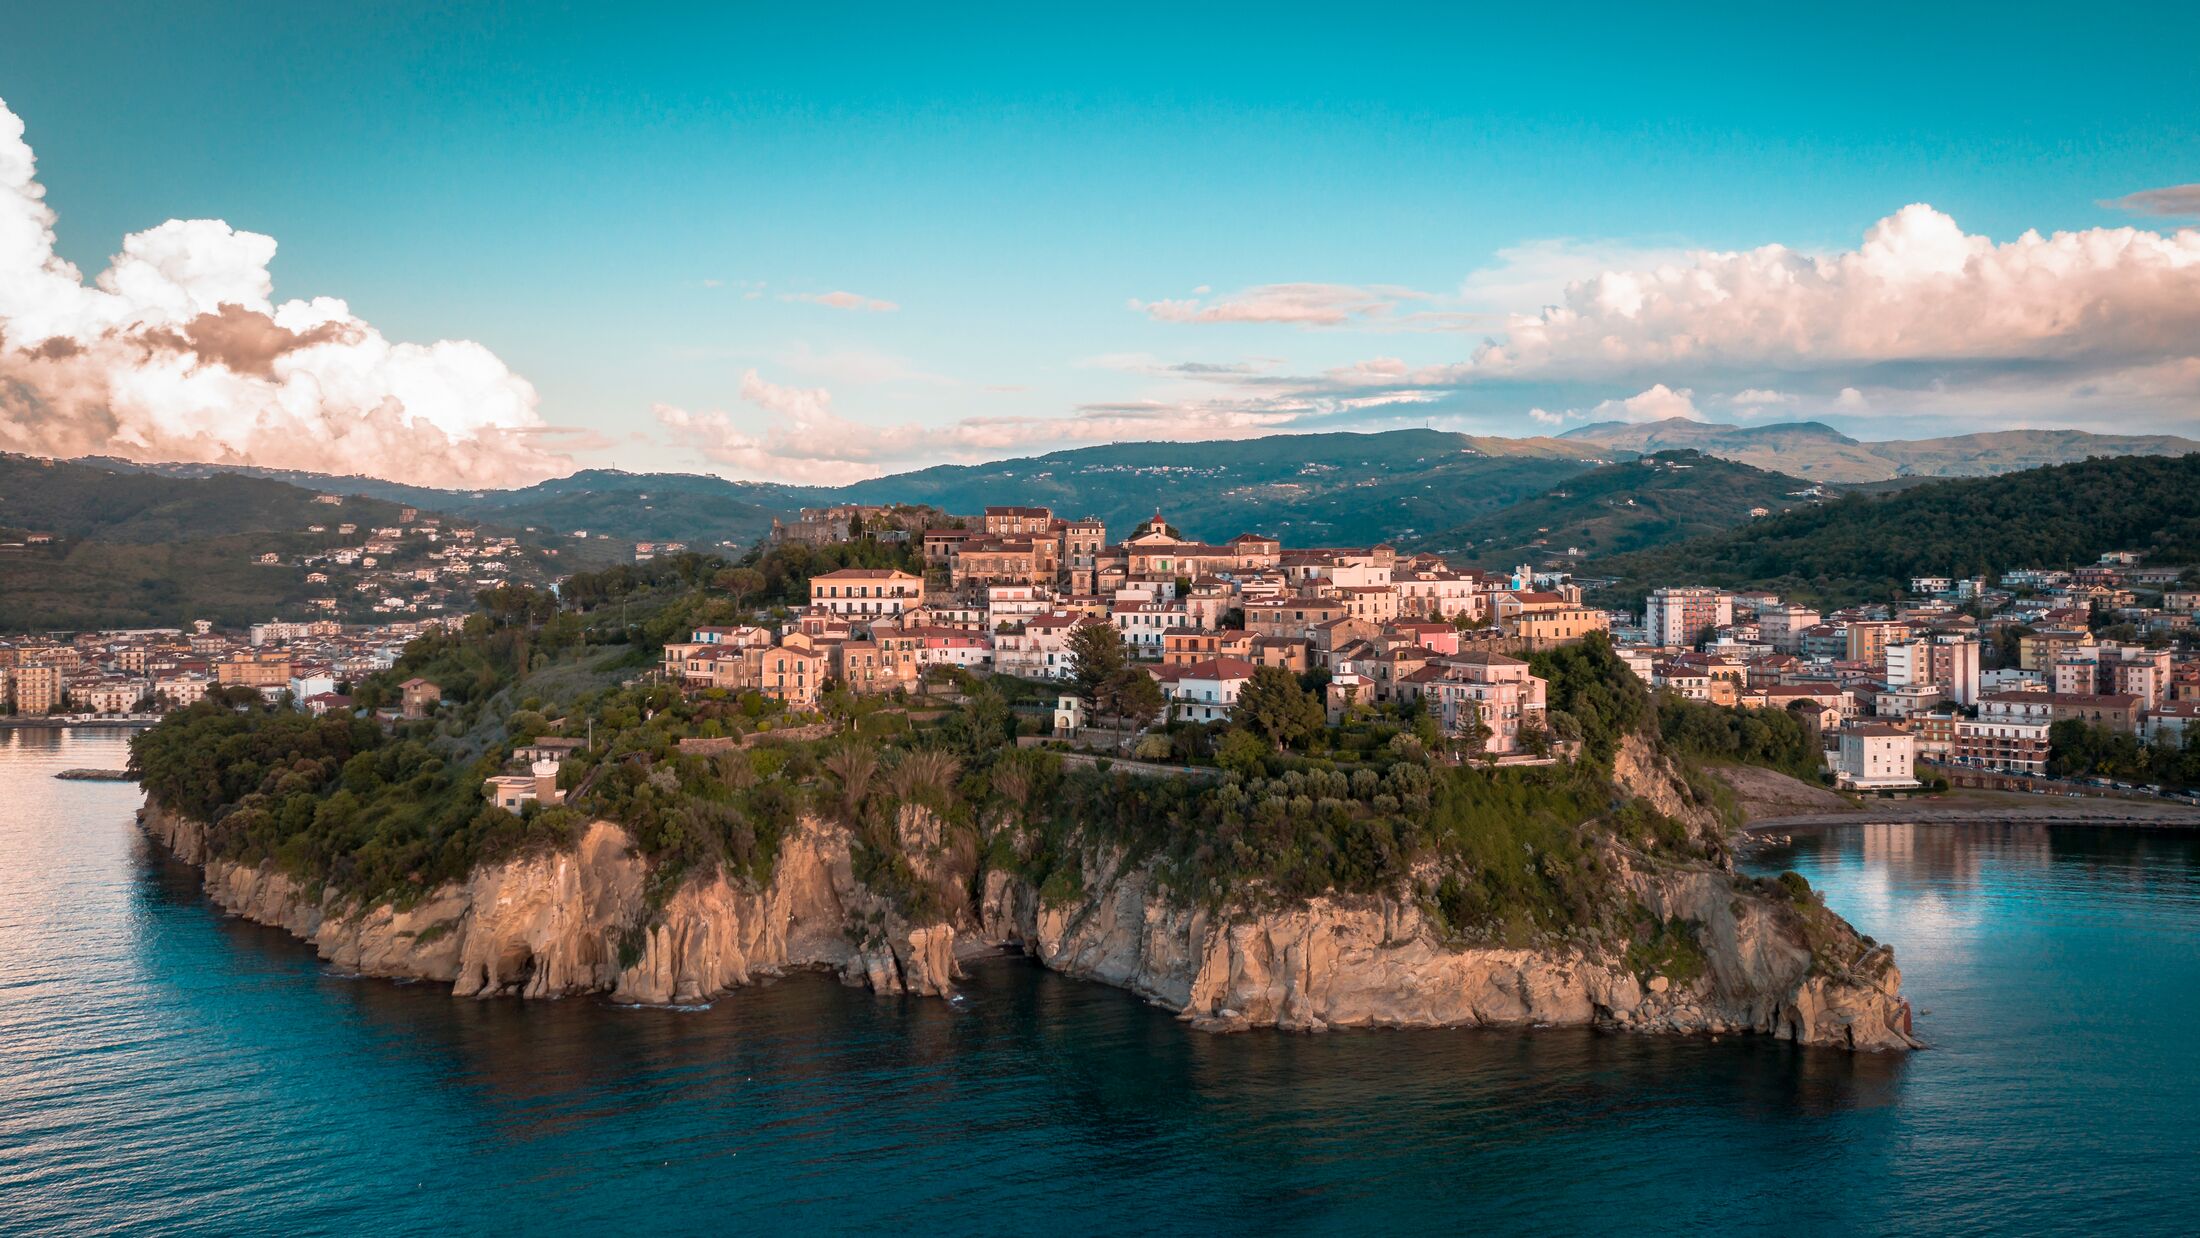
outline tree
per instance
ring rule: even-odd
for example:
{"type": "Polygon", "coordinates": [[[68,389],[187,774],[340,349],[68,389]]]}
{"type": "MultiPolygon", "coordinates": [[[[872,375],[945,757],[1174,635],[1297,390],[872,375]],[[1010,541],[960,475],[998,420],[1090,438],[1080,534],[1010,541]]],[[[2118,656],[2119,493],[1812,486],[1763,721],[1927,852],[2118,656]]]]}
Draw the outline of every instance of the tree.
{"type": "Polygon", "coordinates": [[[1524,720],[1518,728],[1517,739],[1519,746],[1534,756],[1539,757],[1549,756],[1551,748],[1551,734],[1542,724],[1529,720],[1524,720]]]}
{"type": "Polygon", "coordinates": [[[1233,729],[1225,734],[1216,751],[1216,763],[1222,768],[1248,778],[1259,776],[1265,773],[1265,759],[1269,751],[1268,745],[1252,733],[1242,729],[1233,729]]]}
{"type": "Polygon", "coordinates": [[[764,589],[766,581],[763,573],[751,567],[733,567],[719,571],[713,578],[713,584],[731,596],[737,607],[745,607],[746,599],[758,594],[764,589]]]}
{"type": "Polygon", "coordinates": [[[876,750],[866,744],[851,741],[842,744],[827,755],[821,763],[839,782],[841,819],[852,825],[861,819],[862,809],[880,765],[876,750]]]}
{"type": "Polygon", "coordinates": [[[1110,625],[1092,619],[1073,627],[1069,640],[1070,678],[1089,713],[1100,713],[1108,685],[1126,668],[1127,659],[1119,633],[1110,625]]]}
{"type": "Polygon", "coordinates": [[[1320,701],[1301,687],[1295,677],[1281,667],[1264,666],[1257,669],[1242,688],[1232,711],[1233,720],[1279,747],[1301,746],[1326,725],[1326,717],[1320,701]]]}
{"type": "Polygon", "coordinates": [[[1168,701],[1158,682],[1138,667],[1125,666],[1107,686],[1106,694],[1110,701],[1111,711],[1142,729],[1150,724],[1161,714],[1168,701]]]}

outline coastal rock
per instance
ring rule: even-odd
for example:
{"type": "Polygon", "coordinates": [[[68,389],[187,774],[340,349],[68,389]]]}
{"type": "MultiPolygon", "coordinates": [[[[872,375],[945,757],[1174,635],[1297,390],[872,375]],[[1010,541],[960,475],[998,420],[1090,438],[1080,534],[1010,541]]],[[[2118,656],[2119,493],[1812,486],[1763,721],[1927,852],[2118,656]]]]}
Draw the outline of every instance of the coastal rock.
{"type": "MultiPolygon", "coordinates": [[[[353,908],[312,896],[279,871],[208,859],[204,828],[150,805],[142,816],[147,830],[181,858],[203,865],[208,893],[225,908],[304,937],[336,965],[368,974],[447,981],[457,995],[547,997],[593,992],[641,1004],[692,1004],[794,968],[823,968],[880,993],[949,996],[963,957],[1010,945],[1057,971],[1122,987],[1176,1012],[1198,1030],[1475,1026],[1594,1025],[1689,1033],[1746,1030],[1809,1044],[1868,1050],[1915,1047],[1898,971],[1884,946],[1866,951],[1838,918],[1781,900],[1706,864],[1661,867],[1614,852],[1621,882],[1634,899],[1663,921],[1690,924],[1704,957],[1701,976],[1639,975],[1627,965],[1624,943],[1600,948],[1472,946],[1447,939],[1412,897],[1318,898],[1278,908],[1212,908],[1168,898],[1153,868],[1105,850],[1086,856],[1077,893],[1048,906],[1028,880],[998,869],[986,872],[976,900],[945,922],[911,926],[852,876],[846,828],[807,818],[785,839],[772,879],[763,885],[718,874],[688,880],[651,908],[648,865],[619,826],[596,821],[571,853],[538,853],[488,865],[403,907],[353,908]],[[1857,961],[1839,969],[1815,964],[1805,930],[1835,934],[1857,961]]],[[[1675,795],[1675,811],[1698,811],[1675,795]]]]}
{"type": "MultiPolygon", "coordinates": [[[[273,866],[249,867],[206,857],[205,827],[151,804],[140,816],[145,828],[181,859],[202,865],[208,896],[239,916],[284,929],[310,942],[336,966],[370,975],[446,982],[461,996],[553,997],[593,991],[639,1004],[692,1003],[794,967],[842,968],[856,955],[847,933],[849,900],[862,894],[850,873],[845,832],[809,823],[786,838],[772,882],[759,888],[720,876],[682,884],[653,915],[646,896],[648,867],[621,828],[596,821],[571,853],[542,853],[478,867],[464,883],[448,884],[401,908],[388,904],[363,909],[341,905],[332,893],[313,898],[273,866]]],[[[930,985],[945,985],[953,975],[951,931],[937,943],[921,937],[916,960],[930,985]]]]}
{"type": "MultiPolygon", "coordinates": [[[[1414,901],[1382,896],[1353,900],[1319,898],[1281,909],[1225,914],[1154,898],[1152,873],[1103,856],[1085,867],[1083,896],[1071,905],[1040,909],[1027,948],[1048,967],[1129,989],[1185,1015],[1194,1026],[1224,1030],[1253,1025],[1303,1031],[1350,1027],[1577,1025],[1646,1026],[1673,1032],[1753,1031],[1803,1043],[1858,1049],[1915,1048],[1891,955],[1882,948],[1839,976],[1815,973],[1812,955],[1771,895],[1738,893],[1730,875],[1704,865],[1673,871],[1637,871],[1620,860],[1624,881],[1638,900],[1664,919],[1696,925],[1707,974],[1681,987],[1664,975],[1637,977],[1620,952],[1556,947],[1521,949],[1462,945],[1443,940],[1414,901]]],[[[1026,896],[989,886],[985,902],[1000,920],[1026,896]]]]}

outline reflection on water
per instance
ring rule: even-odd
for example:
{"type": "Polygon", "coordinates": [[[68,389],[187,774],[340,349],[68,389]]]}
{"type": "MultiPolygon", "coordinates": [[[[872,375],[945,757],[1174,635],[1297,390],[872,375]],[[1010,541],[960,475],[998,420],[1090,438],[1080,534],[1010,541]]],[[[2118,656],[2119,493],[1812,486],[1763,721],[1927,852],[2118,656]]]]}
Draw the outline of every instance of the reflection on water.
{"type": "Polygon", "coordinates": [[[1751,863],[1799,869],[1866,930],[1897,944],[1931,1053],[1858,1057],[1743,1038],[1679,1040],[1578,1031],[1199,1036],[1131,996],[1006,959],[974,964],[963,1002],[881,998],[803,974],[684,1013],[590,1002],[455,1001],[441,988],[338,977],[285,934],[222,917],[203,902],[193,873],[153,852],[129,825],[130,787],[52,782],[53,768],[119,763],[119,738],[46,734],[0,747],[0,1191],[0,1232],[389,1232],[651,1227],[826,1232],[921,1228],[954,1232],[1349,1232],[1406,1227],[1622,1231],[1981,1232],[2048,1228],[2157,1233],[2185,1215],[2180,1184],[2200,1149],[2188,1122],[2200,1101],[2184,1046],[2200,986],[2200,858],[2190,837],[2027,828],[1867,827],[1802,838],[1751,863]]]}

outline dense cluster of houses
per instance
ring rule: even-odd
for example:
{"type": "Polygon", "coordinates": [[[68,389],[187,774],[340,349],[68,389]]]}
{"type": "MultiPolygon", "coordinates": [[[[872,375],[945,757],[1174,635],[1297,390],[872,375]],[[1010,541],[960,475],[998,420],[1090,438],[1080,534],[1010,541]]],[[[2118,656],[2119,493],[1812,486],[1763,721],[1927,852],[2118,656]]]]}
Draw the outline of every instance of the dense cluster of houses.
{"type": "MultiPolygon", "coordinates": [[[[665,674],[690,687],[751,691],[809,708],[828,683],[869,694],[912,687],[928,667],[946,665],[1048,680],[1071,674],[1071,638],[1082,624],[1107,624],[1164,691],[1178,719],[1224,720],[1257,667],[1326,671],[1330,717],[1388,702],[1420,702],[1452,737],[1472,737],[1492,754],[1514,753],[1544,713],[1544,684],[1529,673],[1524,654],[1608,630],[1622,658],[1646,683],[1693,700],[1792,711],[1812,729],[1839,784],[1861,790],[1915,787],[1917,759],[2018,776],[2045,773],[2051,724],[2069,718],[2174,743],[2200,708],[2200,661],[2175,655],[2165,638],[2190,630],[2200,593],[2180,587],[2184,569],[2143,565],[2137,555],[2113,554],[2085,567],[2010,572],[1992,587],[1985,579],[1918,578],[1905,601],[1825,612],[1760,591],[1671,586],[1652,591],[1640,616],[1590,607],[1567,576],[1454,569],[1436,555],[1402,555],[1390,546],[1294,548],[1253,532],[1216,544],[1183,540],[1159,514],[1117,542],[1099,520],[1065,520],[1044,507],[990,507],[980,516],[900,534],[920,543],[924,572],[856,568],[820,575],[785,627],[706,629],[666,649],[665,674]]],[[[801,539],[829,539],[889,511],[843,508],[804,521],[801,539]]]]}
{"type": "Polygon", "coordinates": [[[365,626],[345,625],[331,619],[255,624],[243,633],[216,631],[211,623],[199,620],[189,629],[160,628],[88,632],[66,639],[42,636],[0,640],[0,708],[19,716],[147,714],[191,706],[216,688],[247,687],[273,702],[287,694],[299,707],[318,714],[352,707],[338,686],[391,666],[406,644],[429,629],[456,627],[459,616],[365,626]]]}
{"type": "MultiPolygon", "coordinates": [[[[2200,711],[2200,666],[2188,639],[2200,601],[2184,570],[2114,553],[2084,567],[2007,572],[1998,580],[1918,577],[1903,600],[1823,612],[1764,591],[1669,586],[1651,592],[1640,615],[1593,608],[1566,574],[1486,573],[1387,546],[1294,548],[1253,532],[1216,544],[1184,540],[1158,514],[1118,541],[1098,519],[1063,520],[1044,507],[996,507],[952,523],[931,508],[820,508],[775,531],[776,540],[820,543],[885,532],[909,545],[922,571],[854,567],[811,577],[808,602],[772,626],[705,627],[664,648],[663,676],[691,691],[752,692],[806,711],[833,685],[864,695],[913,689],[933,667],[1066,681],[1079,629],[1104,625],[1160,687],[1174,719],[1223,722],[1259,668],[1322,673],[1330,719],[1386,704],[1416,704],[1464,749],[1515,756],[1543,729],[1546,690],[1525,655],[1608,631],[1621,658],[1645,683],[1695,701],[1787,710],[1813,732],[1838,783],[1860,791],[1917,786],[1917,761],[2033,778],[2046,772],[2051,726],[2072,719],[2154,741],[2180,742],[2200,711]]],[[[315,712],[352,707],[336,686],[390,666],[407,641],[455,616],[354,628],[329,619],[259,624],[239,635],[207,625],[0,641],[0,707],[18,714],[118,714],[187,706],[217,687],[242,686],[315,712]]],[[[429,553],[464,573],[507,552],[460,529],[446,537],[422,522],[429,553]]],[[[487,788],[492,798],[530,799],[541,780],[531,769],[487,788]]],[[[435,709],[435,684],[407,683],[401,713],[422,717],[435,709]]],[[[364,548],[403,534],[376,529],[364,548]]]]}
{"type": "MultiPolygon", "coordinates": [[[[753,691],[799,708],[814,706],[827,683],[870,694],[912,688],[929,667],[948,666],[1049,680],[1069,677],[1076,629],[1093,623],[1113,628],[1130,656],[1160,684],[1178,719],[1224,720],[1255,669],[1326,670],[1331,717],[1386,702],[1422,701],[1454,736],[1472,737],[1494,754],[1511,753],[1544,711],[1544,691],[1521,655],[1610,628],[1611,615],[1583,604],[1578,588],[1561,580],[1544,587],[1524,570],[1508,576],[1452,568],[1433,555],[1402,555],[1390,546],[1287,549],[1276,538],[1247,533],[1220,544],[1184,540],[1158,514],[1118,542],[1099,519],[1062,519],[1044,507],[1001,506],[969,519],[907,533],[920,550],[924,571],[847,568],[811,578],[809,601],[778,631],[753,626],[702,629],[665,649],[664,674],[689,688],[753,691]]],[[[884,509],[827,509],[780,532],[783,540],[812,540],[893,515],[884,509]]]]}
{"type": "MultiPolygon", "coordinates": [[[[316,593],[306,604],[319,614],[370,617],[462,613],[470,607],[474,592],[509,581],[526,562],[517,538],[445,523],[442,518],[403,507],[395,524],[362,529],[358,524],[334,519],[305,527],[305,534],[342,538],[348,543],[288,558],[276,550],[259,554],[259,563],[272,566],[291,562],[305,571],[305,583],[316,593]]],[[[322,494],[316,501],[341,509],[342,499],[322,494]]]]}
{"type": "Polygon", "coordinates": [[[2171,638],[2190,632],[2200,592],[2180,587],[2184,568],[2140,566],[2139,555],[2118,553],[2078,569],[2010,571],[1991,587],[1985,579],[1916,578],[1900,603],[1853,607],[1825,614],[1766,592],[1677,587],[1658,589],[1647,600],[1642,625],[1614,630],[1622,655],[1648,682],[1694,700],[1793,710],[1822,736],[1828,762],[1842,786],[1864,789],[1915,787],[1914,760],[2031,778],[2046,772],[2052,724],[2072,719],[2154,741],[2180,742],[2200,707],[2200,659],[2174,652],[2171,638]]]}

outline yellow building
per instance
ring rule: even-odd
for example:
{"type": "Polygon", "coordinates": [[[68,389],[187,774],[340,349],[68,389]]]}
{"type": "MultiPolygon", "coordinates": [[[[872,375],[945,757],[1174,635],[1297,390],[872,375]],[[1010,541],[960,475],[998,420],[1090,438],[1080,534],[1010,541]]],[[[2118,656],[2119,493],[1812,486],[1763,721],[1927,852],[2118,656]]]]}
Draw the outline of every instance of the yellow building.
{"type": "Polygon", "coordinates": [[[63,672],[60,667],[51,665],[25,665],[5,671],[13,708],[19,715],[36,715],[49,713],[64,700],[63,672]]]}

